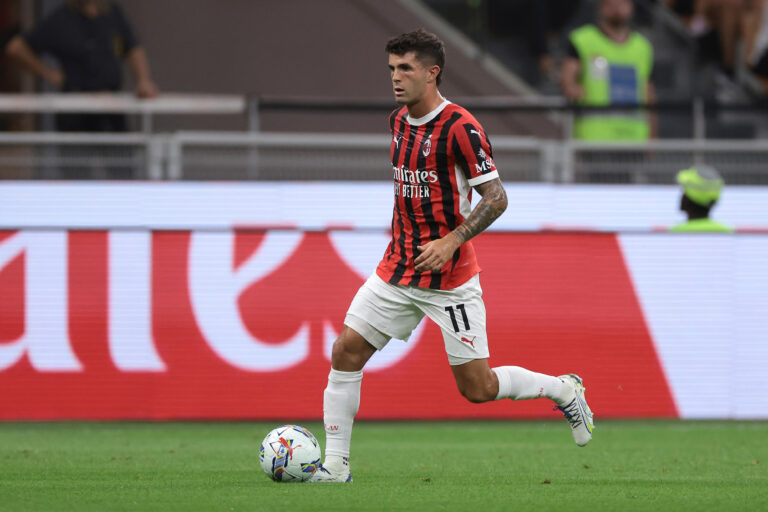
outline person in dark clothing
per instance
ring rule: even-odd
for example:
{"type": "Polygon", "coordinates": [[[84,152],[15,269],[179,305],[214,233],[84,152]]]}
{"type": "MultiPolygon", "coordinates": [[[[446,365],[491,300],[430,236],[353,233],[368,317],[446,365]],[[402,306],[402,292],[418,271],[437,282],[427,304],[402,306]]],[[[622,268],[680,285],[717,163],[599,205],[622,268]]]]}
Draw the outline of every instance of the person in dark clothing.
{"type": "Polygon", "coordinates": [[[530,55],[534,59],[539,79],[544,79],[554,71],[555,60],[550,52],[551,42],[556,40],[562,30],[566,27],[580,7],[582,0],[491,0],[486,3],[488,21],[491,30],[497,34],[510,36],[515,35],[525,44],[530,55]]]}
{"type": "MultiPolygon", "coordinates": [[[[69,0],[48,15],[29,31],[13,38],[6,47],[6,54],[36,76],[60,88],[65,92],[115,92],[122,88],[122,62],[126,58],[136,80],[136,95],[141,98],[151,98],[159,93],[151,77],[146,54],[121,9],[116,3],[103,0],[69,0]],[[43,53],[53,56],[60,65],[60,69],[51,67],[39,58],[43,53]]],[[[108,114],[68,114],[57,116],[57,130],[62,131],[126,131],[126,121],[124,115],[108,114]]]]}

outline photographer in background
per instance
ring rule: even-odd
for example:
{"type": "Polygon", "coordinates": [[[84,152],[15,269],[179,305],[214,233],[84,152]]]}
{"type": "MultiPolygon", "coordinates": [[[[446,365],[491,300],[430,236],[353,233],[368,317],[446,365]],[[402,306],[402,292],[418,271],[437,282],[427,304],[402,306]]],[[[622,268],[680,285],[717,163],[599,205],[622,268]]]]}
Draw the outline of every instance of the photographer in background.
{"type": "MultiPolygon", "coordinates": [[[[152,81],[145,51],[139,44],[134,32],[117,4],[103,0],[70,0],[54,10],[29,31],[13,38],[6,47],[5,53],[25,69],[65,92],[118,92],[122,86],[122,60],[127,59],[136,80],[136,95],[141,98],[152,98],[158,94],[157,86],[152,81]],[[60,69],[49,66],[39,57],[43,54],[51,55],[59,62],[60,69]]],[[[126,131],[127,125],[125,116],[120,114],[67,114],[56,116],[56,130],[70,132],[126,131]]]]}

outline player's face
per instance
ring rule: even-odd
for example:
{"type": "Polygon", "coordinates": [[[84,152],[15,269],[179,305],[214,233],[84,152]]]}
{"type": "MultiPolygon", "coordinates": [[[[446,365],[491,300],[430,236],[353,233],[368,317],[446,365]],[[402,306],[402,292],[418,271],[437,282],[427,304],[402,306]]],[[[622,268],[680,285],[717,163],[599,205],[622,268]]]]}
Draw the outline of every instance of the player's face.
{"type": "Polygon", "coordinates": [[[403,55],[389,54],[389,66],[395,100],[398,104],[411,105],[415,104],[422,100],[427,90],[428,83],[434,80],[434,70],[427,66],[417,59],[415,52],[409,52],[403,55]]]}
{"type": "Polygon", "coordinates": [[[631,20],[633,13],[633,4],[631,0],[602,0],[600,3],[600,16],[607,24],[615,26],[622,26],[628,24],[631,20]]]}

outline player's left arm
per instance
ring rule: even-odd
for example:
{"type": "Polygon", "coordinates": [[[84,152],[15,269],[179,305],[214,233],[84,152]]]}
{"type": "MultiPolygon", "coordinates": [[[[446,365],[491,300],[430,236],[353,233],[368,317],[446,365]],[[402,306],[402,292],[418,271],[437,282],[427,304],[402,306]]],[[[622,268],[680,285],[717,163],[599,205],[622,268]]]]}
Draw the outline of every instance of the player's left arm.
{"type": "Polygon", "coordinates": [[[473,188],[483,197],[464,222],[444,237],[427,243],[417,248],[422,252],[415,260],[415,270],[419,272],[440,270],[451,258],[456,250],[464,243],[483,231],[489,226],[505,211],[508,203],[506,193],[500,179],[496,178],[480,184],[473,188]]]}

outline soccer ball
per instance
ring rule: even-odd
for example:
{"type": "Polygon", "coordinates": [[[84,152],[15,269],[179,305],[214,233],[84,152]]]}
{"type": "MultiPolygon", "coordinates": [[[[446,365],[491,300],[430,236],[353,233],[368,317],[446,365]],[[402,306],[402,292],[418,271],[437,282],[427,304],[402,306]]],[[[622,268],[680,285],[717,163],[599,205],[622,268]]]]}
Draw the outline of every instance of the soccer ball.
{"type": "Polygon", "coordinates": [[[302,482],[308,480],[320,464],[321,450],[318,442],[312,433],[306,428],[296,425],[283,425],[269,432],[260,446],[259,458],[262,469],[269,477],[278,482],[302,482]]]}

